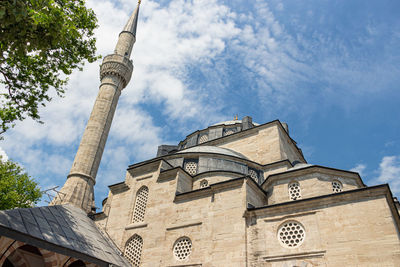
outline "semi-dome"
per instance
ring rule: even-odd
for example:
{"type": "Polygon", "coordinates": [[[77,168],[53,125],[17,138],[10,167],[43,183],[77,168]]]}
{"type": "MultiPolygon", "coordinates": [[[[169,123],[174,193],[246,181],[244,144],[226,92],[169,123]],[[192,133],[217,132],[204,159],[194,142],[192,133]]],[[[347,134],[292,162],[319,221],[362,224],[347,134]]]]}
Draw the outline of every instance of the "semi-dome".
{"type": "Polygon", "coordinates": [[[186,149],[182,150],[176,153],[213,153],[220,154],[237,157],[245,159],[247,159],[245,156],[240,153],[234,151],[229,149],[217,147],[215,146],[195,146],[197,147],[193,147],[186,149]]]}

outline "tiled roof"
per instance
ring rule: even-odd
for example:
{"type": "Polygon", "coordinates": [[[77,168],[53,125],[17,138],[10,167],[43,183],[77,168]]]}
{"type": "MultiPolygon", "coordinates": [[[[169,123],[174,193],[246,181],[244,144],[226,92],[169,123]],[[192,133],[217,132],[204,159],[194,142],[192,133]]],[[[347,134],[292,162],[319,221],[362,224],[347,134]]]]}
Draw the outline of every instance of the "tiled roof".
{"type": "Polygon", "coordinates": [[[105,266],[112,264],[118,266],[131,266],[127,260],[121,255],[119,251],[109,238],[102,233],[84,211],[67,203],[66,205],[62,205],[17,209],[0,211],[0,234],[17,240],[24,239],[20,240],[34,246],[45,246],[47,250],[52,250],[59,253],[72,256],[90,261],[96,261],[96,263],[105,266]]]}

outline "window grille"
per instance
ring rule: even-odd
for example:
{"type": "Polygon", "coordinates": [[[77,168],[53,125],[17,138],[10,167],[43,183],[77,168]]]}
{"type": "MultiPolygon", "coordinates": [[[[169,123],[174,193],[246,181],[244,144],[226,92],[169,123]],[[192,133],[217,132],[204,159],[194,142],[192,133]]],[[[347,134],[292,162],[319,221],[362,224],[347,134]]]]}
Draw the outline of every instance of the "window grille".
{"type": "Polygon", "coordinates": [[[180,237],[175,243],[173,250],[174,255],[177,260],[182,261],[188,259],[192,251],[192,244],[191,240],[187,237],[180,237]]]}
{"type": "Polygon", "coordinates": [[[252,179],[258,183],[259,183],[259,179],[258,174],[255,170],[251,169],[248,170],[249,175],[252,179]]]}
{"type": "Polygon", "coordinates": [[[198,143],[200,144],[208,141],[208,134],[202,134],[199,139],[199,142],[198,143]]]}
{"type": "Polygon", "coordinates": [[[291,200],[296,200],[301,198],[301,191],[300,186],[298,182],[293,182],[289,184],[289,196],[291,200]]]}
{"type": "Polygon", "coordinates": [[[124,256],[131,262],[132,266],[137,267],[141,266],[140,265],[141,256],[143,244],[143,239],[138,235],[136,234],[132,237],[131,237],[127,244],[125,248],[124,256]]]}
{"type": "Polygon", "coordinates": [[[186,161],[185,164],[184,168],[186,172],[187,172],[191,175],[193,176],[197,174],[197,162],[195,161],[186,161]]]}
{"type": "Polygon", "coordinates": [[[224,136],[230,135],[236,132],[236,128],[228,128],[224,129],[224,136]]]}
{"type": "Polygon", "coordinates": [[[305,237],[305,230],[304,228],[299,222],[295,221],[289,221],[287,222],[286,222],[279,228],[278,233],[278,239],[280,242],[284,247],[293,248],[300,246],[303,242],[305,237]]]}
{"type": "Polygon", "coordinates": [[[145,214],[148,196],[149,189],[145,185],[138,190],[138,192],[136,198],[133,216],[133,222],[143,222],[145,214]]]}
{"type": "Polygon", "coordinates": [[[200,188],[204,188],[208,186],[208,181],[206,180],[202,180],[200,183],[200,188]]]}
{"type": "Polygon", "coordinates": [[[343,188],[342,184],[338,181],[333,181],[332,184],[332,189],[334,193],[337,193],[342,192],[343,188]]]}

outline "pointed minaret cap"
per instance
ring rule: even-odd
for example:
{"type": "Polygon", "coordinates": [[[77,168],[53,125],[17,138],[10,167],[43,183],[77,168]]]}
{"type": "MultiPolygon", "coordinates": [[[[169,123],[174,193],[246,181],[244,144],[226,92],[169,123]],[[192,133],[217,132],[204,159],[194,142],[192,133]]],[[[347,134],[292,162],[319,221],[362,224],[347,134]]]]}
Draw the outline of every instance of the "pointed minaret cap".
{"type": "Polygon", "coordinates": [[[136,38],[136,32],[138,20],[139,11],[139,7],[141,2],[141,0],[139,0],[136,8],[129,19],[122,32],[129,32],[133,34],[136,38]]]}

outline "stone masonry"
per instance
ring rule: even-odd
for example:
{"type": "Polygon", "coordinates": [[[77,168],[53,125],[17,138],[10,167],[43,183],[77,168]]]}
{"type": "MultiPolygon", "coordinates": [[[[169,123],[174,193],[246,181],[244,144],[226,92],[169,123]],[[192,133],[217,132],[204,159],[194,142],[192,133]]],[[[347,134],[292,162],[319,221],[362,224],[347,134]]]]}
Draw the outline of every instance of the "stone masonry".
{"type": "Polygon", "coordinates": [[[136,39],[136,31],[139,8],[139,4],[121,33],[115,49],[114,54],[105,57],[100,68],[100,75],[101,83],[98,95],[85,130],[71,169],[65,184],[51,204],[60,204],[69,203],[81,208],[89,214],[94,207],[94,200],[93,189],[97,173],[118,101],[122,90],[130,81],[133,69],[132,61],[129,59],[136,39]]]}

